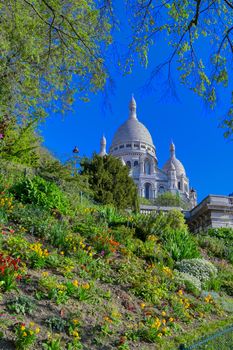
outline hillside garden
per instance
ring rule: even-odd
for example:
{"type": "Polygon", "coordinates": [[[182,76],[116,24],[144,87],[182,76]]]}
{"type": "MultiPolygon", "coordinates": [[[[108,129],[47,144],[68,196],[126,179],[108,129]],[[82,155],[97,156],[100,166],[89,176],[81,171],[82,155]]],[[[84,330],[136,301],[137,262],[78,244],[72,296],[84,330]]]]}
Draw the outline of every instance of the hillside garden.
{"type": "MultiPolygon", "coordinates": [[[[123,350],[144,349],[177,349],[180,343],[191,344],[195,340],[233,322],[233,251],[232,247],[233,231],[229,229],[210,230],[206,233],[194,236],[190,233],[180,212],[175,210],[166,214],[161,212],[146,216],[135,212],[97,203],[88,184],[88,174],[83,180],[82,175],[69,175],[67,167],[60,166],[60,172],[51,171],[52,167],[47,164],[46,169],[32,168],[10,161],[1,159],[0,194],[0,223],[1,227],[0,244],[1,248],[0,261],[0,286],[1,292],[0,349],[42,349],[51,350],[68,349],[105,350],[116,349],[123,350]],[[81,199],[79,194],[82,188],[83,194],[81,199]]],[[[54,165],[54,161],[49,158],[48,163],[54,165]]]]}

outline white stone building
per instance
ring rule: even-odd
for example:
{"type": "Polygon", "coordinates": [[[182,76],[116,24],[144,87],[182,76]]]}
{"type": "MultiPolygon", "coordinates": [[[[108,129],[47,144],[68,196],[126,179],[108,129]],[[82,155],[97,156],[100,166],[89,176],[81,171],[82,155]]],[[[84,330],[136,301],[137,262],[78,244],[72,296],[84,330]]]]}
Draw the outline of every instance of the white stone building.
{"type": "MultiPolygon", "coordinates": [[[[161,170],[158,166],[158,160],[156,154],[156,149],[150,133],[146,127],[138,120],[136,110],[136,102],[133,96],[129,106],[129,118],[118,129],[115,134],[109,151],[110,154],[122,160],[123,164],[127,165],[130,169],[130,174],[137,185],[140,196],[152,200],[164,192],[170,192],[174,194],[179,194],[184,201],[190,204],[190,207],[194,207],[197,203],[196,191],[189,188],[189,180],[186,174],[185,169],[181,162],[176,157],[174,142],[170,144],[170,157],[161,170]]],[[[101,150],[99,155],[103,156],[106,155],[106,140],[104,136],[101,141],[101,150]]]]}

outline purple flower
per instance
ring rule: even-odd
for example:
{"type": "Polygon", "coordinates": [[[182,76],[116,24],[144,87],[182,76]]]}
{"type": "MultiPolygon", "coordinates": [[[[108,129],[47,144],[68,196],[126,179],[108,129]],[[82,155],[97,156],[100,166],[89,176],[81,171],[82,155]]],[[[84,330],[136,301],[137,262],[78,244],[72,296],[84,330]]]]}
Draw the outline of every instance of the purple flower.
{"type": "Polygon", "coordinates": [[[106,255],[105,254],[105,251],[103,249],[100,254],[102,256],[106,255]]]}
{"type": "Polygon", "coordinates": [[[4,135],[0,133],[0,139],[3,139],[4,137],[4,135]]]}

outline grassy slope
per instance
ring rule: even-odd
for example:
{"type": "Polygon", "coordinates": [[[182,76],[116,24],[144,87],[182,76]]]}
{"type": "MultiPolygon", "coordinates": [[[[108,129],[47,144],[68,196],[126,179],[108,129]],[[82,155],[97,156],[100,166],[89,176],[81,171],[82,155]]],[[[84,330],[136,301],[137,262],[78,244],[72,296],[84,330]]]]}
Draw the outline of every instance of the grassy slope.
{"type": "MultiPolygon", "coordinates": [[[[5,202],[1,206],[2,223],[1,250],[6,256],[21,257],[20,274],[22,278],[16,282],[18,289],[2,292],[0,327],[2,331],[2,339],[0,343],[0,349],[14,349],[16,340],[15,325],[19,323],[25,323],[27,327],[32,320],[36,325],[31,328],[39,326],[40,331],[36,336],[35,349],[42,349],[42,342],[49,344],[51,339],[60,339],[61,349],[67,349],[70,342],[70,349],[126,349],[172,349],[181,343],[190,343],[204,335],[233,322],[230,310],[232,306],[232,298],[220,293],[208,303],[204,296],[181,289],[175,281],[174,273],[170,267],[166,271],[167,261],[161,242],[148,241],[144,243],[134,237],[134,230],[129,228],[131,218],[120,226],[111,229],[110,221],[103,216],[98,208],[92,209],[79,208],[74,214],[63,216],[30,206],[24,206],[14,200],[12,204],[6,203],[9,197],[7,192],[1,195],[5,202]],[[25,314],[16,310],[9,310],[9,302],[20,295],[30,298],[34,307],[30,315],[26,312],[30,309],[25,307],[25,314]],[[225,308],[221,307],[224,298],[225,308]],[[40,212],[42,218],[37,220],[40,212]],[[157,249],[154,254],[154,245],[157,249]],[[152,326],[153,321],[157,326],[152,326]],[[53,323],[53,329],[49,326],[53,323]]],[[[232,266],[225,261],[213,259],[216,265],[224,263],[227,267],[232,266]]],[[[207,251],[203,249],[202,254],[208,257],[207,251]]],[[[60,349],[54,346],[47,349],[60,349]]]]}

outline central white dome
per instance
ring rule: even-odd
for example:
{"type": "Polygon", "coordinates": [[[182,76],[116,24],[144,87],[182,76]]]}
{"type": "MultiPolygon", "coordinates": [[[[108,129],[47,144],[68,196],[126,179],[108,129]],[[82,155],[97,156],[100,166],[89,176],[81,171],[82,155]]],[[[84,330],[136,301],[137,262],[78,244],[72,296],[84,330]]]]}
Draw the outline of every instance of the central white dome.
{"type": "Polygon", "coordinates": [[[114,146],[120,144],[120,143],[133,142],[137,141],[146,143],[150,145],[153,145],[152,137],[151,137],[150,133],[146,127],[140,122],[136,119],[129,119],[122,125],[121,125],[115,134],[113,140],[112,145],[114,146]]]}
{"type": "Polygon", "coordinates": [[[150,145],[153,146],[153,141],[150,133],[146,127],[140,122],[138,120],[136,114],[136,103],[133,97],[130,103],[130,115],[128,120],[123,124],[119,127],[115,134],[112,142],[112,146],[114,146],[118,145],[122,143],[132,142],[136,142],[136,141],[145,143],[150,145]]]}

